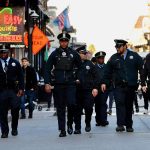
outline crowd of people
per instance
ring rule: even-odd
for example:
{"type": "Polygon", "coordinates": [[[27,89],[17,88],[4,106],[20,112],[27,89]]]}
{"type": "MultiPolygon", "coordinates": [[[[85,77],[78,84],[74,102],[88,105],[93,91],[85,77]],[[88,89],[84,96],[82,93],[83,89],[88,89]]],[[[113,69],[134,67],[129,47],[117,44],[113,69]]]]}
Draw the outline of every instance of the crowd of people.
{"type": "MultiPolygon", "coordinates": [[[[115,100],[117,124],[116,132],[122,132],[126,130],[128,132],[134,132],[132,116],[134,112],[133,104],[135,104],[136,112],[139,112],[139,107],[137,101],[137,91],[140,83],[142,93],[144,100],[144,107],[145,109],[144,114],[148,114],[148,102],[150,98],[150,54],[148,54],[144,60],[135,52],[128,49],[126,40],[118,39],[114,40],[117,52],[111,56],[107,63],[105,65],[105,59],[106,53],[103,51],[98,51],[93,58],[89,58],[87,48],[86,50],[86,45],[79,47],[75,50],[69,47],[70,35],[64,31],[57,37],[61,46],[51,53],[45,66],[44,79],[44,88],[46,96],[45,97],[48,104],[47,112],[50,110],[52,94],[53,95],[55,108],[57,113],[58,123],[59,137],[64,137],[68,134],[81,134],[81,122],[83,111],[84,109],[85,119],[85,132],[91,132],[91,122],[94,106],[96,115],[95,118],[96,126],[105,126],[110,125],[106,115],[112,115],[112,105],[115,100]],[[107,107],[107,101],[109,98],[109,107],[107,107]],[[67,112],[67,119],[66,116],[66,110],[67,112]]],[[[25,57],[21,59],[22,66],[18,61],[9,56],[9,46],[5,45],[1,45],[0,50],[0,122],[2,135],[1,138],[7,138],[9,133],[8,118],[7,120],[8,110],[11,110],[12,119],[11,128],[12,128],[11,132],[13,136],[18,136],[18,127],[19,111],[21,107],[21,115],[20,119],[25,119],[26,117],[25,107],[27,101],[28,103],[29,114],[28,118],[32,118],[34,109],[34,101],[37,97],[38,86],[37,81],[37,75],[35,69],[29,65],[29,60],[25,57]]]]}

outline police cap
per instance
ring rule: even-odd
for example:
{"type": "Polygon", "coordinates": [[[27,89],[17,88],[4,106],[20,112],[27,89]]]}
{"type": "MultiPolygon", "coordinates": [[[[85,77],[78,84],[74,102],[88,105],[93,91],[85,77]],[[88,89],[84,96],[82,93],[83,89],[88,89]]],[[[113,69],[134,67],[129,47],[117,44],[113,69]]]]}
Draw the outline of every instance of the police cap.
{"type": "Polygon", "coordinates": [[[0,53],[9,53],[10,45],[0,45],[0,53]]]}
{"type": "Polygon", "coordinates": [[[57,38],[60,42],[60,40],[69,41],[71,37],[70,34],[66,33],[62,33],[58,35],[57,38]]]}
{"type": "Polygon", "coordinates": [[[75,50],[79,53],[87,53],[86,46],[87,45],[82,45],[84,46],[81,46],[75,50]]]}
{"type": "Polygon", "coordinates": [[[100,51],[96,53],[95,56],[97,58],[101,57],[105,57],[106,55],[107,54],[103,51],[100,51]]]}
{"type": "Polygon", "coordinates": [[[119,47],[126,45],[128,42],[122,39],[115,39],[114,42],[116,43],[115,47],[117,48],[121,48],[119,47]]]}
{"type": "Polygon", "coordinates": [[[91,61],[94,63],[98,62],[96,61],[96,57],[92,57],[91,61]]]}

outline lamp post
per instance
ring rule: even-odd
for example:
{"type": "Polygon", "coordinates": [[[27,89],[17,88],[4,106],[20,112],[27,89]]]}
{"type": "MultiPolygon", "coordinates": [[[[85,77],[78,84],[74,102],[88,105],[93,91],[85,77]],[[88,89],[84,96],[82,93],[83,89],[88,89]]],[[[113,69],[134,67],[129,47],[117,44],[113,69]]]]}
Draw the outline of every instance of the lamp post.
{"type": "Polygon", "coordinates": [[[36,25],[37,18],[40,16],[34,11],[36,10],[33,10],[29,9],[29,19],[28,17],[29,21],[28,36],[29,34],[28,38],[28,42],[29,40],[28,45],[28,55],[29,61],[33,67],[34,64],[33,58],[34,60],[34,58],[32,54],[32,34],[34,26],[35,25],[36,25]]]}

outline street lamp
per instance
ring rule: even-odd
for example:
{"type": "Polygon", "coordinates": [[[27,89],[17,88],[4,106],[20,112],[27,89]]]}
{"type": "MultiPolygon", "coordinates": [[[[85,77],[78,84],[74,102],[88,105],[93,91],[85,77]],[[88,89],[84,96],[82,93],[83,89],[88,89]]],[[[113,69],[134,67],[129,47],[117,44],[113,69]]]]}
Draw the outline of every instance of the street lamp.
{"type": "Polygon", "coordinates": [[[33,58],[34,58],[32,54],[32,34],[34,26],[36,23],[36,21],[39,16],[35,11],[36,10],[33,10],[29,9],[29,22],[28,35],[29,35],[28,38],[29,43],[28,48],[29,52],[28,50],[28,55],[29,61],[31,64],[32,66],[33,64],[33,58]]]}

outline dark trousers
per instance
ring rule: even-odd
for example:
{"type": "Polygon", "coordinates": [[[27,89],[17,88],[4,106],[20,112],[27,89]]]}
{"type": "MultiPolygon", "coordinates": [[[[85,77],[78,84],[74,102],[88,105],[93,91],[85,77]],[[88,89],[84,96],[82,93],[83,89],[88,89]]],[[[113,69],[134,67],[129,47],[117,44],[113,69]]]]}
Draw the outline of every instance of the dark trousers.
{"type": "Polygon", "coordinates": [[[76,102],[76,87],[74,86],[68,85],[64,86],[60,85],[56,85],[55,88],[55,99],[57,111],[58,122],[58,126],[59,130],[65,130],[66,128],[66,118],[65,116],[66,112],[66,108],[67,106],[68,116],[68,122],[67,120],[68,125],[72,123],[72,116],[74,116],[74,112],[75,112],[74,110],[76,102]]]}
{"type": "Polygon", "coordinates": [[[35,100],[35,91],[33,90],[26,90],[25,93],[21,98],[21,105],[20,109],[21,107],[21,112],[22,116],[25,116],[25,103],[27,102],[30,104],[28,106],[29,110],[29,114],[33,114],[32,113],[34,109],[34,105],[33,101],[35,100]]]}
{"type": "Polygon", "coordinates": [[[136,109],[138,109],[139,108],[137,96],[137,93],[135,92],[134,104],[136,109]]]}
{"type": "Polygon", "coordinates": [[[77,107],[76,111],[75,116],[76,119],[75,119],[77,122],[77,129],[81,128],[81,119],[82,111],[84,108],[85,112],[85,124],[90,125],[93,111],[94,99],[93,95],[92,94],[92,90],[84,90],[78,89],[77,92],[77,107]]]}
{"type": "Polygon", "coordinates": [[[111,92],[110,90],[108,95],[109,97],[109,110],[111,110],[113,105],[114,99],[114,94],[112,89],[111,92]]]}
{"type": "Polygon", "coordinates": [[[130,86],[126,87],[116,87],[114,90],[114,96],[116,104],[117,121],[117,125],[120,126],[126,125],[124,126],[128,127],[132,127],[133,122],[132,119],[133,103],[133,101],[135,97],[135,90],[136,90],[134,86],[130,86]]]}
{"type": "Polygon", "coordinates": [[[99,92],[99,93],[95,99],[95,110],[96,114],[95,118],[97,123],[102,123],[107,121],[107,105],[108,91],[107,91],[103,93],[101,92],[99,92]]]}
{"type": "Polygon", "coordinates": [[[150,98],[150,88],[148,88],[146,93],[142,92],[144,100],[144,108],[148,110],[149,103],[148,105],[150,98]]]}
{"type": "Polygon", "coordinates": [[[8,115],[8,110],[11,109],[12,122],[11,124],[12,130],[17,130],[18,124],[19,112],[20,106],[19,108],[20,104],[20,98],[16,96],[16,92],[12,90],[4,90],[0,91],[0,116],[1,132],[4,133],[9,133],[8,118],[7,119],[8,115]]]}

